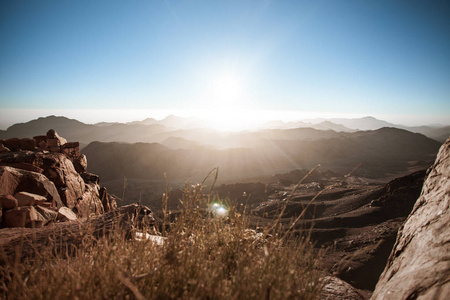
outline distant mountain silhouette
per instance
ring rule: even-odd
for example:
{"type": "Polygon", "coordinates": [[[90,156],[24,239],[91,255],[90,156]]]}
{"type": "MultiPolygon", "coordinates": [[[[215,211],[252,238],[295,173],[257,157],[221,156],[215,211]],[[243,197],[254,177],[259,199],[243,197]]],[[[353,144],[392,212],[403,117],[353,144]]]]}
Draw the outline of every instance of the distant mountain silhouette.
{"type": "Polygon", "coordinates": [[[321,122],[317,123],[308,122],[302,121],[292,122],[294,121],[288,122],[284,122],[280,120],[278,121],[273,121],[267,122],[262,125],[262,128],[267,129],[282,129],[305,128],[311,128],[319,130],[331,130],[339,132],[351,132],[355,130],[346,127],[342,125],[333,123],[333,122],[325,120],[321,122]]]}
{"type": "Polygon", "coordinates": [[[357,130],[374,130],[379,129],[385,127],[396,127],[395,124],[390,123],[382,120],[379,120],[373,117],[369,116],[365,117],[352,119],[337,118],[333,118],[329,120],[331,122],[345,126],[345,127],[357,130]]]}
{"type": "MultiPolygon", "coordinates": [[[[383,125],[421,133],[440,142],[444,141],[450,134],[450,126],[437,128],[425,126],[417,127],[408,127],[400,125],[396,125],[370,117],[355,119],[333,119],[333,121],[345,123],[345,127],[330,121],[324,121],[314,124],[302,122],[285,122],[266,123],[267,128],[271,123],[274,127],[257,131],[229,132],[222,132],[205,127],[199,119],[170,116],[162,120],[149,119],[127,123],[100,123],[93,125],[85,124],[76,120],[63,117],[49,116],[27,122],[13,125],[5,131],[0,131],[0,139],[6,139],[14,137],[32,137],[40,134],[51,128],[60,133],[70,141],[79,141],[83,147],[93,141],[108,142],[121,142],[134,143],[138,142],[153,143],[174,143],[173,138],[183,139],[194,143],[186,143],[180,148],[192,147],[196,148],[198,144],[219,149],[253,147],[264,144],[267,140],[302,139],[312,140],[331,137],[342,138],[355,131],[356,127],[376,129],[383,125]],[[283,123],[285,128],[279,128],[283,123]]],[[[175,145],[169,145],[172,149],[175,145]]]]}
{"type": "MultiPolygon", "coordinates": [[[[379,178],[391,178],[430,166],[441,144],[425,136],[394,128],[384,128],[374,131],[363,131],[352,133],[338,133],[331,131],[322,131],[323,137],[309,138],[317,130],[309,129],[310,135],[300,135],[301,129],[272,131],[272,138],[258,139],[259,144],[254,147],[216,150],[206,148],[188,149],[172,149],[157,143],[148,144],[144,143],[130,144],[93,142],[82,151],[88,158],[90,171],[100,175],[103,180],[116,180],[124,177],[151,180],[161,180],[165,172],[173,179],[182,181],[186,179],[199,180],[216,166],[220,167],[221,180],[241,180],[245,178],[267,175],[299,169],[308,169],[320,163],[324,168],[343,173],[348,172],[360,163],[363,163],[357,173],[361,176],[379,178]],[[282,133],[292,138],[273,139],[282,133]]],[[[243,138],[248,140],[251,134],[243,138]]]]}
{"type": "Polygon", "coordinates": [[[286,123],[282,121],[274,121],[265,123],[263,128],[285,128],[283,129],[291,128],[308,127],[323,130],[333,130],[339,132],[351,132],[361,130],[376,130],[385,127],[392,127],[407,130],[415,133],[419,133],[443,143],[450,135],[450,126],[412,126],[414,127],[391,123],[368,116],[367,117],[350,119],[340,118],[322,119],[306,120],[298,122],[290,122],[286,123]]]}

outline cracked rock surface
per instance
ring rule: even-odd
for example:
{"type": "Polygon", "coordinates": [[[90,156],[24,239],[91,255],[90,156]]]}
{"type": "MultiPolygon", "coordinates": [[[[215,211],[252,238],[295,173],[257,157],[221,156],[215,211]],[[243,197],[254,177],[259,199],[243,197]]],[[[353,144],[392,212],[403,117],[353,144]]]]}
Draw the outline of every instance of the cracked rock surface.
{"type": "Polygon", "coordinates": [[[446,299],[450,293],[450,213],[449,209],[450,197],[450,137],[441,148],[434,165],[429,170],[420,196],[407,220],[399,231],[395,245],[385,269],[380,278],[371,299],[446,299]]]}

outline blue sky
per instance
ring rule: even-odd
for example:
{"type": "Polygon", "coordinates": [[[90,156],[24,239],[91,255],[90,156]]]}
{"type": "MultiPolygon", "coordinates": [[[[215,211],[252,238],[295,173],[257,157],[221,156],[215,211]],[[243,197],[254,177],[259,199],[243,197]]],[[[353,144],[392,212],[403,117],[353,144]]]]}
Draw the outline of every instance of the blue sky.
{"type": "Polygon", "coordinates": [[[68,114],[81,110],[100,122],[106,119],[105,111],[115,111],[131,119],[143,118],[143,112],[197,111],[202,110],[208,114],[243,112],[289,112],[291,117],[307,115],[375,116],[399,123],[450,123],[450,6],[447,1],[135,1],[4,1],[0,1],[0,102],[2,127],[31,115],[59,111],[68,114]]]}

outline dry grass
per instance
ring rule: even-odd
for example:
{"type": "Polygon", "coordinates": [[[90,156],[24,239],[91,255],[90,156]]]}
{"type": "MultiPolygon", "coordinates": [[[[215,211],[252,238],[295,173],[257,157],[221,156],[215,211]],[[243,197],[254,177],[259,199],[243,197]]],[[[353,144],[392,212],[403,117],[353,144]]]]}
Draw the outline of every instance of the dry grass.
{"type": "MultiPolygon", "coordinates": [[[[323,275],[318,266],[320,258],[314,254],[312,245],[307,238],[296,238],[292,235],[288,236],[277,229],[277,224],[256,230],[250,229],[247,223],[245,208],[227,204],[227,216],[219,216],[210,209],[211,203],[219,203],[224,206],[217,197],[204,196],[202,184],[193,186],[186,185],[182,202],[183,210],[169,223],[169,217],[163,216],[165,241],[163,245],[158,245],[150,240],[139,241],[134,239],[126,239],[120,231],[115,232],[111,237],[98,240],[86,237],[83,244],[77,248],[74,255],[55,254],[36,257],[33,261],[22,263],[11,263],[0,267],[0,297],[11,299],[276,299],[317,299],[321,289],[320,279],[323,275]]],[[[168,214],[166,209],[163,202],[163,214],[168,214]]]]}

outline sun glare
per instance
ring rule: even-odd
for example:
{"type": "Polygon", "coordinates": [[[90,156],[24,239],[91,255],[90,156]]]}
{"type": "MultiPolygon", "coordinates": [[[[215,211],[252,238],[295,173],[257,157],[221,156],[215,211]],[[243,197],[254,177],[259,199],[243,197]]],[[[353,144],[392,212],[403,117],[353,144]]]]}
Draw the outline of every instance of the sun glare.
{"type": "Polygon", "coordinates": [[[208,96],[203,111],[202,118],[205,119],[212,128],[224,131],[235,131],[248,129],[256,120],[252,119],[253,115],[248,113],[249,109],[249,100],[246,94],[244,77],[234,69],[232,70],[223,70],[218,74],[210,79],[208,91],[208,96]]]}
{"type": "Polygon", "coordinates": [[[238,75],[232,72],[222,74],[213,80],[211,89],[213,101],[217,101],[221,104],[225,105],[229,102],[234,102],[239,99],[242,95],[242,81],[238,75]]]}

